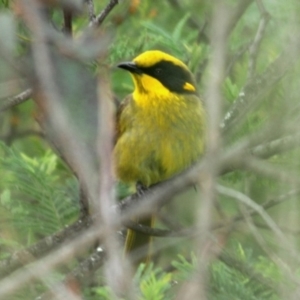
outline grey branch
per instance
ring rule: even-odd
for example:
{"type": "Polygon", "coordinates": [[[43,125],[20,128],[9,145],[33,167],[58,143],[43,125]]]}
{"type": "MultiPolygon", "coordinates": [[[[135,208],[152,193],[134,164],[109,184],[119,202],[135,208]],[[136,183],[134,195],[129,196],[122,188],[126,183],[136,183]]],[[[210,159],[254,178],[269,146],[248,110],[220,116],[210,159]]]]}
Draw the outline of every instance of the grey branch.
{"type": "Polygon", "coordinates": [[[118,0],[110,0],[108,4],[102,11],[99,15],[93,18],[91,24],[90,22],[90,26],[94,26],[96,27],[100,26],[108,15],[112,10],[119,2],[118,0]]]}
{"type": "Polygon", "coordinates": [[[26,101],[31,98],[32,93],[32,89],[30,88],[29,88],[15,96],[1,100],[0,102],[2,102],[4,103],[0,105],[0,112],[4,111],[10,108],[26,101]]]}

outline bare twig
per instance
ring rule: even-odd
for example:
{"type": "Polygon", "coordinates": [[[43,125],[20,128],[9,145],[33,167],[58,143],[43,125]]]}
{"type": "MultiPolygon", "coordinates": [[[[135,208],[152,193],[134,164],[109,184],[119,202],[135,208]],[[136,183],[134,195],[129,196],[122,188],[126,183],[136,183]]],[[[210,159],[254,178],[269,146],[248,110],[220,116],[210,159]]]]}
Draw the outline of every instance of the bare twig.
{"type": "Polygon", "coordinates": [[[240,93],[238,97],[230,109],[225,115],[223,122],[221,123],[221,127],[225,133],[226,133],[233,128],[239,128],[240,124],[245,118],[245,114],[248,113],[260,104],[264,96],[275,86],[277,82],[283,78],[285,74],[289,71],[295,66],[295,62],[298,58],[295,53],[299,53],[298,43],[299,39],[294,39],[293,43],[290,44],[287,48],[273,63],[269,65],[268,69],[261,75],[257,76],[248,82],[240,93]],[[295,51],[290,51],[292,47],[295,51]]]}
{"type": "Polygon", "coordinates": [[[266,11],[265,5],[264,5],[262,0],[255,0],[258,7],[262,15],[263,14],[268,14],[267,9],[266,11]]]}
{"type": "Polygon", "coordinates": [[[227,30],[227,36],[232,32],[236,25],[243,15],[247,9],[254,0],[242,0],[244,1],[239,1],[237,5],[234,10],[229,19],[229,24],[227,30]]]}
{"type": "Polygon", "coordinates": [[[45,278],[47,274],[56,268],[56,267],[69,261],[77,256],[94,243],[99,237],[99,228],[92,227],[91,229],[79,235],[77,239],[69,243],[65,244],[61,247],[50,254],[35,262],[23,269],[17,271],[11,275],[7,277],[0,282],[0,298],[4,299],[8,299],[7,296],[18,291],[20,289],[25,285],[35,280],[39,280],[45,278]]]}
{"type": "Polygon", "coordinates": [[[5,104],[1,104],[0,108],[0,112],[4,111],[10,108],[26,101],[30,99],[32,95],[32,90],[33,89],[29,88],[15,96],[1,100],[0,102],[2,102],[5,104]]]}
{"type": "Polygon", "coordinates": [[[222,144],[219,124],[220,124],[221,113],[222,109],[221,105],[222,101],[221,88],[224,76],[225,66],[225,59],[227,50],[226,43],[226,35],[228,24],[229,11],[227,7],[217,0],[214,6],[214,10],[211,29],[210,39],[212,47],[212,54],[209,71],[210,77],[208,82],[206,108],[208,116],[207,127],[207,151],[205,159],[210,167],[204,177],[200,176],[199,179],[202,191],[202,196],[197,217],[197,228],[202,231],[201,235],[197,236],[196,244],[198,260],[197,272],[193,281],[182,287],[182,291],[178,298],[185,299],[207,299],[206,291],[208,270],[208,266],[214,255],[211,251],[207,251],[210,244],[210,230],[212,226],[212,215],[216,193],[215,188],[217,177],[220,171],[221,165],[220,157],[222,144]]]}
{"type": "Polygon", "coordinates": [[[229,61],[229,62],[226,68],[225,76],[228,76],[233,68],[236,62],[247,52],[249,48],[249,44],[248,44],[241,46],[241,48],[233,54],[231,58],[227,60],[229,61]]]}
{"type": "Polygon", "coordinates": [[[219,185],[217,187],[217,191],[221,194],[231,197],[237,200],[256,211],[273,231],[280,238],[287,243],[288,243],[284,235],[280,229],[277,225],[261,206],[244,194],[238,191],[219,185]]]}
{"type": "Polygon", "coordinates": [[[91,25],[92,24],[95,22],[96,14],[95,16],[94,1],[92,0],[86,0],[88,8],[89,21],[91,25]]]}
{"type": "Polygon", "coordinates": [[[103,245],[106,250],[106,260],[105,269],[106,281],[115,295],[124,295],[128,295],[130,299],[133,299],[134,290],[132,287],[131,276],[128,276],[130,271],[129,264],[124,258],[118,238],[116,234],[114,224],[116,219],[120,219],[120,212],[114,209],[116,202],[115,202],[113,170],[112,161],[113,145],[115,129],[115,122],[113,106],[113,97],[110,90],[107,78],[103,79],[105,73],[104,70],[98,80],[98,100],[99,106],[98,119],[100,120],[98,132],[99,132],[97,144],[99,159],[101,166],[99,179],[99,193],[95,207],[96,219],[96,224],[102,227],[105,233],[103,240],[103,245]]]}
{"type": "MultiPolygon", "coordinates": [[[[261,103],[264,98],[264,95],[274,87],[278,81],[282,79],[287,72],[295,67],[295,63],[298,59],[299,55],[299,37],[294,37],[292,41],[287,45],[281,54],[274,62],[269,65],[267,69],[263,74],[253,77],[249,80],[247,82],[232,106],[226,114],[222,123],[221,126],[226,133],[233,128],[239,128],[241,121],[245,120],[245,114],[251,111],[261,103]]],[[[268,19],[269,19],[268,14],[262,11],[263,15],[262,24],[259,29],[256,38],[253,49],[254,53],[258,46],[268,19]]]]}
{"type": "Polygon", "coordinates": [[[251,149],[250,153],[255,156],[263,159],[288,151],[290,151],[300,146],[300,136],[299,134],[296,134],[292,135],[288,135],[276,140],[271,141],[257,146],[251,149]]]}
{"type": "Polygon", "coordinates": [[[264,9],[262,12],[261,19],[255,36],[252,43],[249,48],[249,52],[248,73],[248,78],[252,78],[255,74],[256,62],[258,54],[258,51],[268,23],[270,19],[270,16],[268,12],[264,9]]]}
{"type": "MultiPolygon", "coordinates": [[[[87,258],[79,264],[76,268],[71,271],[59,285],[68,284],[68,282],[72,281],[73,282],[74,280],[80,283],[88,281],[88,279],[92,273],[93,273],[97,270],[103,265],[105,258],[105,254],[102,248],[98,247],[97,248],[97,249],[87,258]]],[[[37,300],[47,300],[51,297],[52,291],[48,291],[37,298],[37,300]]]]}
{"type": "Polygon", "coordinates": [[[8,258],[0,261],[0,278],[2,278],[21,267],[31,262],[35,259],[39,258],[60,246],[61,244],[73,239],[79,235],[83,231],[90,227],[92,222],[91,218],[87,218],[85,219],[81,219],[73,224],[68,226],[61,231],[45,238],[41,240],[35,244],[25,249],[20,250],[15,252],[8,258]]]}
{"type": "Polygon", "coordinates": [[[299,176],[295,170],[284,170],[273,164],[269,162],[259,159],[252,157],[245,157],[243,170],[244,169],[245,170],[254,172],[262,176],[264,176],[275,179],[276,180],[280,183],[287,183],[293,186],[299,186],[300,182],[299,176]]]}
{"type": "MultiPolygon", "coordinates": [[[[112,10],[119,2],[119,0],[109,0],[109,2],[105,8],[102,11],[99,15],[92,19],[91,23],[90,21],[90,26],[92,26],[99,27],[103,22],[108,15],[112,10]]],[[[90,17],[91,19],[91,14],[90,17]]]]}

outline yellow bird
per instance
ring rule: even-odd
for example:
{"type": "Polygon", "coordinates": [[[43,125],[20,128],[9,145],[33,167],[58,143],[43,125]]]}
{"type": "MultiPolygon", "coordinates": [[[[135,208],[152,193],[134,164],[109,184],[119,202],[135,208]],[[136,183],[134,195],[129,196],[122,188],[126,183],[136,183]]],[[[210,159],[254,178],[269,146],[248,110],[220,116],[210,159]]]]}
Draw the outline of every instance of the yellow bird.
{"type": "MultiPolygon", "coordinates": [[[[117,139],[114,150],[115,167],[116,175],[121,182],[138,184],[147,187],[167,179],[182,171],[198,160],[204,150],[205,113],[202,102],[198,94],[196,85],[192,75],[187,66],[177,58],[158,50],[153,50],[142,53],[131,62],[122,62],[117,66],[130,72],[135,86],[133,93],[127,96],[121,104],[117,116],[117,139]]],[[[125,245],[126,253],[151,242],[149,236],[128,229],[125,245]]],[[[149,226],[153,226],[153,217],[139,222],[149,226]]],[[[148,257],[149,253],[144,256],[148,257]]]]}

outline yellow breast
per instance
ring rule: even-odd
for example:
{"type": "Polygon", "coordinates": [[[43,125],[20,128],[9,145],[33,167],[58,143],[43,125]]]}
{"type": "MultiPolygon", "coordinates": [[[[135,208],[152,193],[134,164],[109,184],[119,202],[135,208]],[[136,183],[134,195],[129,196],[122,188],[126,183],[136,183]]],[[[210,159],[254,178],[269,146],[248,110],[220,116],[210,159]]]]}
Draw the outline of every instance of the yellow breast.
{"type": "Polygon", "coordinates": [[[204,113],[202,104],[199,98],[194,95],[177,95],[173,93],[167,92],[149,96],[147,93],[140,93],[136,90],[129,102],[123,110],[119,120],[121,131],[116,144],[114,152],[115,162],[117,177],[125,182],[140,182],[145,186],[149,186],[158,182],[169,178],[188,167],[199,158],[203,152],[204,146],[204,113]]]}

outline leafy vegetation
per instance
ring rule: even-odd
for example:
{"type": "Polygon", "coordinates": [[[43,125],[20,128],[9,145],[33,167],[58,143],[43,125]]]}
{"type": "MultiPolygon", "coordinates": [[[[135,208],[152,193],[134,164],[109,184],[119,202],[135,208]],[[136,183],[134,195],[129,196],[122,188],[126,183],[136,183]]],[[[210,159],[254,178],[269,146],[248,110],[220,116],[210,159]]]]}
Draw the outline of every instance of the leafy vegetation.
{"type": "MultiPolygon", "coordinates": [[[[0,286],[0,299],[33,299],[38,296],[45,297],[50,289],[58,297],[85,299],[141,299],[145,300],[192,299],[189,294],[204,286],[206,299],[214,300],[299,299],[299,132],[299,17],[300,7],[297,0],[287,2],[270,0],[217,1],[177,0],[161,1],[139,0],[97,2],[89,1],[66,5],[60,2],[30,0],[4,1],[0,3],[0,191],[0,286]],[[202,172],[192,183],[199,182],[200,187],[186,188],[172,196],[158,214],[157,227],[163,229],[153,241],[153,262],[133,271],[121,249],[123,237],[117,232],[112,246],[105,240],[107,224],[114,226],[114,232],[122,229],[111,211],[104,211],[109,200],[112,208],[117,204],[110,199],[112,192],[105,194],[109,180],[111,164],[105,164],[110,158],[105,136],[109,133],[114,111],[105,101],[123,98],[134,89],[129,75],[115,68],[119,62],[129,60],[148,49],[161,49],[183,60],[195,75],[208,115],[213,117],[209,101],[215,101],[209,92],[214,76],[221,78],[220,91],[221,103],[215,102],[221,112],[217,162],[218,178],[202,172]],[[213,74],[212,62],[216,61],[214,25],[223,20],[214,17],[218,10],[228,21],[224,38],[224,68],[219,64],[219,74],[213,74]],[[211,178],[214,203],[204,219],[208,185],[205,178],[211,178]],[[92,237],[92,226],[86,218],[86,201],[99,229],[97,237],[92,237]],[[28,89],[34,89],[23,100],[22,93],[28,89]],[[100,12],[105,16],[103,22],[97,22],[100,12]],[[96,18],[89,14],[92,2],[96,18]],[[37,264],[45,261],[44,269],[37,264]],[[9,290],[8,280],[15,290],[9,290]],[[110,3],[113,10],[106,10],[110,3]],[[80,244],[81,237],[87,238],[80,244]]],[[[133,191],[121,183],[113,185],[118,198],[123,198],[133,191]]],[[[182,183],[191,177],[182,177],[182,183]]]]}

